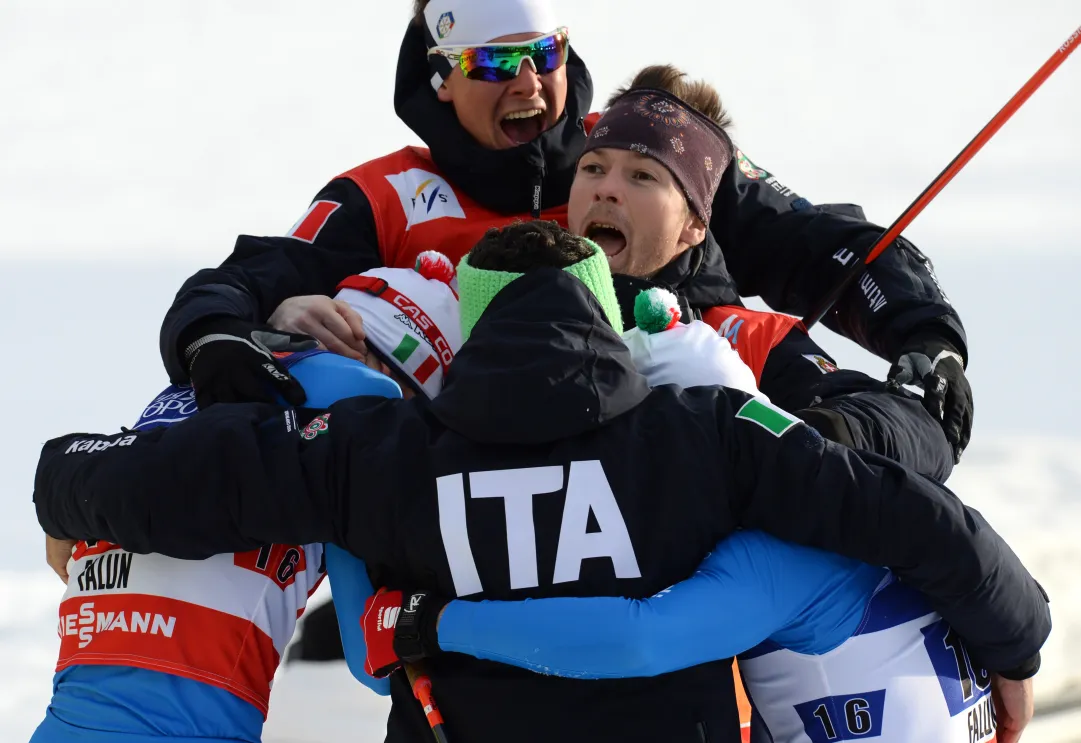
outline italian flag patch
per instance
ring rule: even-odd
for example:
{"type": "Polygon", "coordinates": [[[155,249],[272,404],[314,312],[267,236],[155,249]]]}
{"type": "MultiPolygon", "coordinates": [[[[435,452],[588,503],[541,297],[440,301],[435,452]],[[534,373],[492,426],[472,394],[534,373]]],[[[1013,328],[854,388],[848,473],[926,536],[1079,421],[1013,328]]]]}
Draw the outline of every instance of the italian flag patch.
{"type": "Polygon", "coordinates": [[[777,437],[781,436],[801,420],[765,401],[753,397],[745,403],[737,412],[735,417],[757,424],[777,437]]]}
{"type": "Polygon", "coordinates": [[[424,348],[418,351],[422,344],[413,334],[405,334],[396,348],[390,354],[401,363],[404,371],[416,379],[422,386],[440,366],[437,358],[428,352],[428,346],[424,343],[424,348]]]}

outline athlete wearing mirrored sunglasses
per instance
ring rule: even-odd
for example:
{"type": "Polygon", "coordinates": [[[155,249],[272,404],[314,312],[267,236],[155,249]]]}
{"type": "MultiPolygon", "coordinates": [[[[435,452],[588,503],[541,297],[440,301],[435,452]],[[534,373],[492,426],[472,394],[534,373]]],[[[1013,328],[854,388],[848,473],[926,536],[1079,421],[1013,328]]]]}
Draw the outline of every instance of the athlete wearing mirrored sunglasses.
{"type": "MultiPolygon", "coordinates": [[[[408,147],[345,172],[328,183],[284,237],[240,236],[233,253],[219,268],[199,272],[182,287],[162,326],[161,353],[173,381],[193,381],[202,407],[214,401],[259,397],[262,384],[300,402],[304,392],[282,369],[267,365],[259,346],[285,350],[296,339],[259,327],[269,320],[280,329],[312,334],[333,351],[364,355],[363,330],[346,309],[328,299],[340,279],[376,265],[410,266],[422,250],[436,249],[457,260],[490,227],[539,216],[566,224],[566,204],[575,166],[591,124],[592,83],[586,65],[569,45],[569,33],[545,0],[418,0],[399,55],[394,105],[397,114],[429,148],[408,147]],[[321,295],[275,312],[285,298],[321,295]]],[[[698,246],[691,264],[712,305],[734,304],[740,295],[760,295],[775,309],[799,315],[833,285],[849,261],[876,238],[881,229],[862,220],[860,211],[839,214],[829,207],[813,206],[740,153],[724,171],[709,225],[719,244],[698,246]]],[[[959,455],[967,440],[971,419],[971,395],[962,367],[967,352],[963,325],[939,288],[926,257],[901,239],[869,269],[866,279],[843,297],[826,323],[884,358],[926,370],[927,402],[959,455]]]]}

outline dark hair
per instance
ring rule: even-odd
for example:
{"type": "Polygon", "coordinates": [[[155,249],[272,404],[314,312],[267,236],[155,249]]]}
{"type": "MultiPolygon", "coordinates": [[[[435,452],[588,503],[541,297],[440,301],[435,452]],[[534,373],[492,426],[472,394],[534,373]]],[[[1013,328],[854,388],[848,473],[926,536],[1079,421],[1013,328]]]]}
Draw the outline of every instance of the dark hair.
{"type": "Polygon", "coordinates": [[[515,222],[501,229],[491,227],[468,254],[469,265],[478,269],[524,273],[537,268],[552,267],[561,269],[579,262],[593,255],[595,250],[589,243],[561,227],[554,221],[515,222]]]}
{"type": "Polygon", "coordinates": [[[431,0],[414,0],[413,5],[413,17],[412,22],[419,26],[425,24],[424,11],[431,0]]]}
{"type": "Polygon", "coordinates": [[[638,72],[627,86],[619,88],[609,99],[605,107],[610,107],[616,99],[635,89],[650,88],[663,90],[681,99],[689,106],[710,119],[722,129],[726,129],[732,125],[732,118],[724,108],[718,90],[703,80],[688,80],[686,73],[672,65],[653,65],[644,68],[638,72]]]}

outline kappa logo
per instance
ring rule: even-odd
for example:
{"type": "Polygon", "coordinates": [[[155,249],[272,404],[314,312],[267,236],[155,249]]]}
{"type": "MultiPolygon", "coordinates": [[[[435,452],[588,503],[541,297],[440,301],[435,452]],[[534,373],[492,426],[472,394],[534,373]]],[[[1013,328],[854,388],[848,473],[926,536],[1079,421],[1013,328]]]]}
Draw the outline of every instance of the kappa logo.
{"type": "Polygon", "coordinates": [[[449,365],[453,360],[454,354],[445,338],[434,323],[420,308],[415,305],[404,295],[398,294],[393,300],[394,305],[405,311],[394,317],[405,325],[416,335],[435,351],[444,365],[449,365]]]}
{"type": "Polygon", "coordinates": [[[79,453],[95,453],[106,450],[115,446],[125,447],[131,445],[138,438],[134,435],[127,435],[110,441],[106,440],[76,440],[72,442],[66,450],[64,454],[79,453]]]}
{"type": "Polygon", "coordinates": [[[418,168],[413,168],[403,172],[386,176],[387,181],[393,186],[399,197],[407,221],[406,230],[411,229],[415,225],[441,218],[456,218],[465,219],[465,214],[455,194],[445,179],[440,176],[418,168]]]}
{"type": "Polygon", "coordinates": [[[419,607],[424,594],[415,594],[410,597],[409,607],[405,610],[409,613],[415,613],[419,607]]]}

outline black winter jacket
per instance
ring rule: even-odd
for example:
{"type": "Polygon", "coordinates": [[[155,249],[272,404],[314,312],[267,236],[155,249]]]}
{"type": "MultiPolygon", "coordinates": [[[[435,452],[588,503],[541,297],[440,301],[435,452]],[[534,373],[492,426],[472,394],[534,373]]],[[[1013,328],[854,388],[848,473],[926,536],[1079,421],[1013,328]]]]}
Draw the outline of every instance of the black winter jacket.
{"type": "MultiPolygon", "coordinates": [[[[942,483],[951,475],[955,459],[941,427],[923,407],[921,398],[904,390],[890,391],[885,383],[860,371],[836,368],[834,359],[801,328],[795,326],[770,352],[762,371],[759,387],[776,405],[807,420],[829,439],[884,456],[942,483]]],[[[640,291],[657,285],[673,292],[681,302],[683,323],[700,318],[711,308],[728,304],[742,305],[737,298],[733,301],[716,279],[723,267],[720,248],[710,232],[703,243],[680,255],[650,280],[617,275],[614,279],[625,327],[634,327],[634,301],[640,291]]]]}
{"type": "MultiPolygon", "coordinates": [[[[109,539],[133,550],[193,559],[275,543],[333,541],[366,560],[378,583],[426,586],[445,594],[497,599],[599,595],[648,596],[691,573],[716,542],[741,525],[894,569],[952,623],[983,666],[997,671],[1030,664],[1049,633],[1050,619],[1044,595],[1017,557],[980,516],[943,487],[881,457],[835,445],[789,416],[724,387],[649,389],[587,288],[566,272],[542,268],[516,280],[494,298],[451,366],[443,393],[433,401],[354,398],[323,409],[282,410],[263,404],[219,404],[167,429],[110,436],[75,434],[46,443],[35,478],[35,501],[42,528],[55,537],[109,539]],[[306,423],[325,415],[325,433],[302,435],[306,423]]],[[[442,712],[454,737],[474,742],[516,740],[739,740],[728,663],[713,663],[651,679],[584,681],[557,679],[450,653],[433,661],[430,668],[442,712]]],[[[389,740],[424,740],[429,733],[404,680],[395,680],[389,740]]]]}
{"type": "MultiPolygon", "coordinates": [[[[739,153],[724,173],[713,204],[710,229],[721,246],[699,269],[699,290],[710,292],[709,306],[737,303],[739,296],[761,296],[774,310],[802,316],[836,284],[853,255],[862,255],[884,230],[866,221],[858,206],[820,207],[811,204],[739,153]]],[[[383,264],[386,247],[379,245],[372,206],[360,188],[349,179],[335,178],[314,197],[339,204],[311,244],[291,237],[239,236],[232,254],[217,268],[199,271],[182,286],[161,327],[160,351],[171,380],[182,383],[188,376],[179,354],[193,323],[213,315],[228,315],[263,323],[286,298],[309,294],[332,295],[341,279],[383,264]]],[[[565,114],[557,125],[532,142],[507,150],[485,150],[461,127],[451,106],[439,102],[432,88],[423,30],[410,24],[400,51],[394,100],[396,114],[423,140],[447,181],[487,208],[509,215],[529,213],[537,185],[545,209],[566,203],[578,158],[585,141],[584,120],[593,101],[592,81],[583,60],[572,50],[567,68],[568,90],[565,114]]],[[[904,341],[918,331],[943,336],[967,359],[966,337],[960,319],[939,286],[930,261],[908,241],[900,239],[877,259],[825,317],[823,323],[889,361],[895,360],[904,341]]]]}

